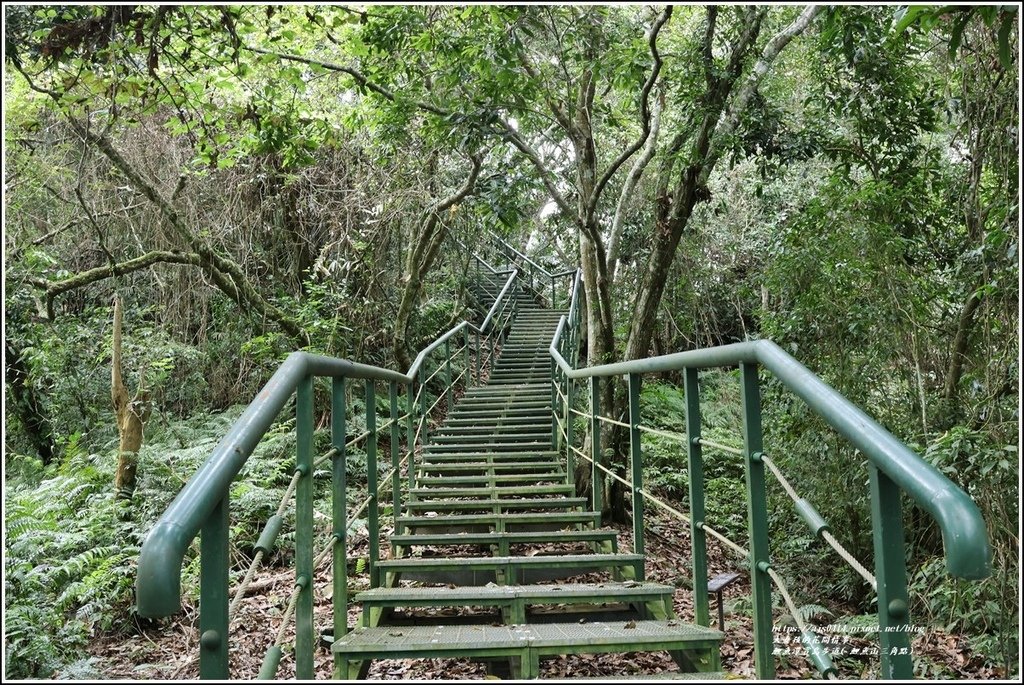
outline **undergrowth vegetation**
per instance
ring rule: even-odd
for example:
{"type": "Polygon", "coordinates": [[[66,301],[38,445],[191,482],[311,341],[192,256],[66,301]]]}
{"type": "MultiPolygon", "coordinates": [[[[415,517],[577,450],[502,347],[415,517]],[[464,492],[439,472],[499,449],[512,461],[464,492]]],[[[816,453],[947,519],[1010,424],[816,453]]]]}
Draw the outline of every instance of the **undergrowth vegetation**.
{"type": "MultiPolygon", "coordinates": [[[[111,444],[96,452],[87,451],[76,438],[69,441],[58,461],[43,469],[36,459],[17,454],[8,455],[8,471],[19,474],[5,489],[5,622],[8,678],[98,677],[102,674],[87,669],[85,646],[98,635],[127,635],[137,631],[142,620],[135,615],[134,590],[138,552],[149,528],[187,479],[203,463],[243,409],[237,405],[221,413],[169,420],[155,430],[140,454],[141,480],[132,500],[119,499],[110,487],[116,461],[110,458],[111,444]]],[[[231,559],[233,583],[241,579],[265,522],[277,509],[294,467],[294,420],[282,419],[272,428],[232,487],[231,559]]],[[[187,554],[182,583],[185,603],[194,607],[198,600],[198,543],[187,554]]],[[[349,481],[356,494],[366,485],[366,455],[357,447],[348,452],[349,481]]],[[[268,564],[274,566],[289,564],[292,546],[286,533],[268,564]]],[[[325,485],[318,489],[315,509],[330,520],[330,497],[325,485]]],[[[351,431],[361,432],[360,403],[355,403],[351,431]]],[[[315,438],[323,453],[330,437],[321,430],[315,438]]],[[[330,483],[329,469],[314,473],[317,483],[330,483]]],[[[317,530],[318,548],[330,537],[328,529],[317,530]]],[[[285,531],[292,528],[294,507],[287,508],[285,531]]],[[[353,532],[366,524],[356,520],[353,532]]]]}
{"type": "MultiPolygon", "coordinates": [[[[404,371],[409,357],[464,317],[479,321],[487,308],[466,293],[471,253],[489,253],[495,234],[555,270],[582,267],[583,365],[759,339],[773,340],[968,493],[979,505],[994,551],[992,578],[957,582],[944,570],[942,537],[930,517],[908,503],[904,508],[913,619],[961,635],[999,674],[1018,677],[1020,606],[1019,475],[1019,9],[1012,5],[987,6],[561,5],[85,5],[5,5],[4,139],[5,593],[6,677],[80,675],[82,649],[95,635],[133,632],[133,568],[145,533],[286,356],[296,349],[404,371]],[[119,500],[113,486],[124,429],[111,412],[115,297],[124,305],[121,365],[144,421],[134,497],[119,500]]],[[[874,566],[866,459],[774,379],[761,383],[765,449],[856,558],[874,566]]],[[[768,480],[772,552],[808,616],[867,623],[876,594],[806,529],[783,490],[768,480]]],[[[236,581],[294,469],[294,419],[281,418],[232,485],[232,571],[236,581]]],[[[678,377],[643,377],[643,420],[660,432],[642,436],[647,482],[673,504],[688,506],[684,398],[678,377]]],[[[704,484],[709,523],[742,544],[748,535],[743,462],[727,451],[706,448],[704,484]]],[[[701,372],[703,435],[729,448],[743,446],[738,371],[701,372]]],[[[601,406],[625,419],[624,383],[605,383],[601,406]]],[[[351,484],[366,486],[366,455],[357,448],[348,455],[351,484]]],[[[364,429],[362,397],[349,389],[349,434],[364,429]]],[[[185,565],[187,602],[195,603],[196,548],[185,565]]],[[[316,453],[327,448],[326,415],[317,414],[316,453]]],[[[317,407],[327,407],[328,391],[317,385],[317,407]]],[[[287,543],[268,562],[289,562],[287,543]]]]}

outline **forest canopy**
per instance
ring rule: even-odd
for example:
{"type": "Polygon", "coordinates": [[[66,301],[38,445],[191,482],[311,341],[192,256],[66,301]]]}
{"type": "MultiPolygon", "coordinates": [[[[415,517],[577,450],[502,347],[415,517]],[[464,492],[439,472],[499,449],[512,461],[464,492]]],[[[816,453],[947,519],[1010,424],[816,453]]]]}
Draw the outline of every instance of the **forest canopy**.
{"type": "MultiPolygon", "coordinates": [[[[938,529],[916,510],[906,515],[914,615],[969,642],[969,667],[1016,674],[1019,621],[1019,16],[1013,6],[523,5],[66,5],[4,6],[5,637],[9,678],[103,673],[102,662],[76,666],[69,652],[97,634],[122,636],[144,629],[132,609],[133,563],[148,527],[287,353],[299,349],[405,371],[419,350],[454,323],[482,313],[468,288],[470,256],[498,236],[552,271],[581,268],[585,333],[581,366],[758,339],[778,343],[969,493],[981,507],[994,548],[994,577],[973,585],[944,576],[938,529]]],[[[868,507],[860,454],[766,382],[763,417],[783,463],[862,557],[872,549],[868,507]]],[[[832,589],[821,601],[866,615],[872,602],[850,570],[834,567],[781,512],[770,522],[807,586],[832,589]]],[[[248,479],[242,519],[263,516],[282,474],[262,452],[248,479]]],[[[685,456],[654,445],[650,481],[673,493],[685,456]]],[[[679,378],[668,376],[644,393],[654,412],[679,417],[679,378]]],[[[625,391],[608,382],[601,404],[625,412],[625,391]]],[[[248,554],[259,529],[250,521],[234,553],[248,554]]],[[[723,474],[719,498],[743,497],[723,474]]]]}

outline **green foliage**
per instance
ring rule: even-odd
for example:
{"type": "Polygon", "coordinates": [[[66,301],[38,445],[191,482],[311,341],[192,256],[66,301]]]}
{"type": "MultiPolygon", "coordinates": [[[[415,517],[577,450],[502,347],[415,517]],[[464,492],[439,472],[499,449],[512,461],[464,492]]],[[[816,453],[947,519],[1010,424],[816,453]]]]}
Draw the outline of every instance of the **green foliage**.
{"type": "Polygon", "coordinates": [[[29,487],[9,486],[5,493],[5,568],[7,677],[52,677],[72,654],[100,631],[126,630],[124,619],[129,613],[135,576],[134,563],[142,538],[125,502],[117,499],[110,485],[114,471],[99,456],[68,449],[60,466],[52,467],[38,484],[29,487]]]}
{"type": "MultiPolygon", "coordinates": [[[[742,463],[731,455],[708,448],[704,450],[704,493],[708,524],[735,540],[743,540],[746,536],[746,488],[742,463]]],[[[686,441],[652,433],[642,433],[642,447],[647,482],[662,492],[672,501],[686,503],[689,498],[689,479],[686,441]]],[[[735,374],[711,374],[703,374],[701,381],[703,435],[718,442],[735,445],[741,435],[735,401],[730,407],[729,400],[736,399],[735,374]]],[[[678,387],[664,383],[648,383],[643,385],[641,396],[641,410],[644,420],[660,430],[685,436],[685,395],[678,387]]]]}

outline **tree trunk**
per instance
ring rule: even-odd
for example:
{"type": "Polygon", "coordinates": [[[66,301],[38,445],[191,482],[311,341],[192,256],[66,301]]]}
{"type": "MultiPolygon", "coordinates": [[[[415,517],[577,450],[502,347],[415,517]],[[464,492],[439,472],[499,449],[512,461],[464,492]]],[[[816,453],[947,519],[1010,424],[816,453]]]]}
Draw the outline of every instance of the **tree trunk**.
{"type": "Polygon", "coordinates": [[[963,375],[964,365],[976,314],[982,302],[982,298],[976,290],[967,299],[961,310],[954,339],[942,397],[942,404],[938,417],[942,428],[948,428],[955,424],[960,417],[959,398],[959,385],[963,375]]]}
{"type": "Polygon", "coordinates": [[[419,298],[424,278],[434,263],[447,234],[447,225],[441,219],[442,212],[456,211],[457,204],[472,193],[482,165],[482,155],[473,155],[471,159],[472,167],[464,184],[450,195],[436,202],[426,209],[418,226],[418,233],[413,240],[413,245],[406,258],[405,273],[406,281],[396,318],[392,341],[393,355],[400,371],[407,370],[411,364],[408,342],[408,329],[415,305],[419,298]]]}
{"type": "Polygon", "coordinates": [[[115,479],[115,488],[119,498],[130,499],[135,490],[137,479],[138,453],[142,444],[145,424],[149,417],[150,407],[148,394],[141,386],[134,398],[129,398],[129,393],[123,381],[122,368],[122,326],[123,312],[120,298],[115,296],[111,371],[112,375],[111,394],[119,435],[118,462],[115,479]]]}

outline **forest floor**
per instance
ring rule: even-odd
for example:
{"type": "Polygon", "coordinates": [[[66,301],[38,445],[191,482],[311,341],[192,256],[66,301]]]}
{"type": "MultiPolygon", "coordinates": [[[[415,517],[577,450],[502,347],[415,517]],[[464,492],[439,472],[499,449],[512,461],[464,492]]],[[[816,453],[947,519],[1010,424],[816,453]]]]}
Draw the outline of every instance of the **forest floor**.
{"type": "MultiPolygon", "coordinates": [[[[198,611],[190,606],[173,619],[143,626],[135,636],[107,636],[96,639],[89,649],[91,666],[102,679],[193,679],[198,677],[198,611]]],[[[279,628],[294,577],[291,569],[267,568],[258,573],[252,586],[260,591],[245,597],[232,624],[231,678],[255,680],[264,655],[279,628]]],[[[692,620],[692,597],[689,591],[689,532],[683,523],[650,512],[646,538],[648,579],[678,587],[674,598],[676,613],[685,620],[692,620]]],[[[919,676],[956,679],[992,679],[1002,677],[1001,671],[985,666],[983,658],[970,652],[966,638],[934,631],[916,637],[913,646],[919,676]]],[[[545,660],[541,665],[541,678],[564,679],[622,676],[633,677],[679,670],[667,653],[581,655],[545,660]]],[[[721,649],[723,670],[732,678],[754,678],[753,629],[750,617],[730,605],[750,596],[750,584],[744,573],[739,580],[726,589],[726,636],[721,649]]],[[[413,680],[482,679],[487,675],[483,665],[463,659],[401,661],[383,660],[373,663],[368,678],[413,680]]],[[[330,571],[325,568],[318,573],[314,621],[318,630],[328,630],[331,623],[330,571]]],[[[837,661],[841,678],[877,678],[877,657],[860,653],[837,661]]],[[[817,675],[807,659],[797,655],[776,657],[778,679],[810,679],[817,675]]],[[[742,569],[740,563],[713,539],[709,543],[709,576],[742,569]]],[[[330,679],[332,661],[328,648],[322,646],[315,654],[316,678],[330,679]]],[[[277,678],[294,678],[294,659],[287,649],[278,670],[277,678]]],[[[629,548],[632,536],[630,526],[618,526],[621,548],[629,548]]],[[[867,651],[877,646],[876,641],[852,638],[849,646],[867,651]]],[[[351,578],[353,592],[367,588],[366,573],[351,578]]],[[[351,556],[365,554],[366,538],[355,541],[351,556]]],[[[359,613],[355,606],[349,612],[349,625],[356,625],[359,613]]],[[[712,596],[712,623],[717,623],[717,609],[712,596]]],[[[289,644],[295,634],[290,627],[286,640],[289,644]]]]}

